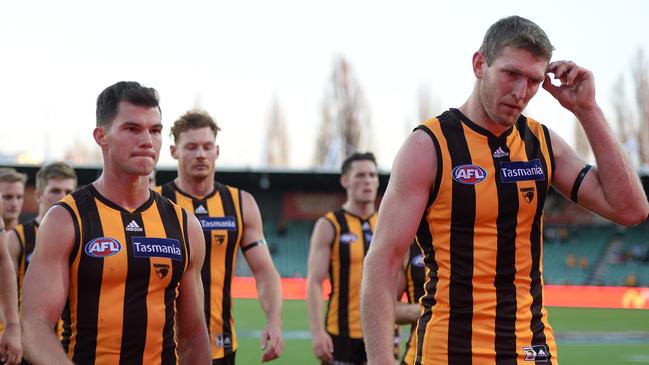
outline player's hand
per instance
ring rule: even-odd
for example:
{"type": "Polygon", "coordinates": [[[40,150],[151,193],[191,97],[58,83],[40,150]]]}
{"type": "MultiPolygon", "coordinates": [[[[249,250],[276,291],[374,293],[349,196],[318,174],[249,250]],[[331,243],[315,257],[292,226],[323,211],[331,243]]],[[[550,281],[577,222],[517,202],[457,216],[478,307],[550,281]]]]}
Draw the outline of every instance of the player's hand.
{"type": "Polygon", "coordinates": [[[565,108],[577,115],[591,111],[596,108],[594,76],[592,72],[575,64],[573,61],[556,61],[549,64],[545,78],[542,86],[546,90],[565,108]],[[552,82],[549,74],[553,74],[553,78],[560,81],[560,86],[555,86],[552,82]]]}
{"type": "Polygon", "coordinates": [[[330,335],[324,331],[321,331],[313,336],[313,350],[315,355],[321,362],[326,363],[333,361],[333,343],[330,335]]]}
{"type": "Polygon", "coordinates": [[[4,361],[6,365],[18,365],[21,363],[22,357],[21,332],[19,324],[8,324],[0,338],[0,361],[4,361]]]}
{"type": "Polygon", "coordinates": [[[261,345],[263,353],[262,358],[262,362],[271,361],[278,358],[282,354],[284,345],[284,341],[280,326],[276,324],[269,323],[266,327],[262,332],[261,337],[261,345]]]}

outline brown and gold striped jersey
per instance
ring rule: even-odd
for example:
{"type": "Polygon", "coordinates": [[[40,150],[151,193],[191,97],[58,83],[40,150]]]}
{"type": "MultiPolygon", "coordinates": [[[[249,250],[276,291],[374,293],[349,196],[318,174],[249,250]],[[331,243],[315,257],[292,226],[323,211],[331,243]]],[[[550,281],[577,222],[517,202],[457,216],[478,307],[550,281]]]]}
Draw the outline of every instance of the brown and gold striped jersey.
{"type": "Polygon", "coordinates": [[[35,242],[39,224],[34,220],[29,221],[29,222],[15,226],[14,231],[20,244],[20,252],[18,260],[17,277],[18,299],[19,306],[21,305],[22,299],[22,286],[25,274],[29,264],[30,259],[35,247],[35,242]]]}
{"type": "Polygon", "coordinates": [[[452,109],[418,127],[432,138],[437,162],[437,175],[417,235],[427,269],[425,291],[421,301],[424,311],[417,325],[417,364],[523,364],[527,360],[555,364],[557,353],[555,341],[543,304],[542,257],[542,221],[544,200],[552,181],[554,162],[548,129],[537,122],[521,115],[513,127],[498,137],[469,120],[458,110],[452,109]]]}
{"type": "Polygon", "coordinates": [[[342,209],[326,213],[324,217],[332,224],[335,234],[331,247],[331,254],[329,270],[329,275],[331,283],[331,292],[329,298],[325,322],[327,332],[334,335],[343,336],[356,339],[362,338],[360,315],[360,290],[364,259],[370,245],[376,222],[376,217],[375,213],[366,218],[356,216],[342,209]]]}
{"type": "Polygon", "coordinates": [[[77,364],[178,364],[175,327],[176,305],[180,280],[190,261],[190,251],[187,236],[187,214],[182,208],[153,192],[143,205],[132,211],[125,210],[104,197],[90,184],[63,198],[58,204],[70,213],[75,229],[75,242],[70,257],[69,289],[68,298],[62,316],[63,325],[62,344],[69,357],[77,364]]]}
{"type": "Polygon", "coordinates": [[[212,359],[222,358],[234,352],[238,346],[233,317],[231,294],[232,276],[235,270],[237,252],[240,246],[243,230],[243,221],[241,207],[241,193],[239,189],[216,182],[214,190],[205,197],[195,197],[180,190],[172,181],[155,189],[165,197],[173,201],[195,215],[201,223],[204,233],[206,245],[206,255],[201,272],[205,295],[205,316],[210,337],[212,359]]]}

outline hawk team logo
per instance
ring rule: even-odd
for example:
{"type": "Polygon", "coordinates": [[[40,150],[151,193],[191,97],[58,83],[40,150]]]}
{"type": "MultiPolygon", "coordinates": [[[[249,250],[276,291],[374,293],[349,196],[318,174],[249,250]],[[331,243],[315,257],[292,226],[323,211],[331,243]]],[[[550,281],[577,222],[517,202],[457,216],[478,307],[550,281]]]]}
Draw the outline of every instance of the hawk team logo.
{"type": "Polygon", "coordinates": [[[153,266],[154,266],[154,270],[159,279],[162,279],[166,277],[169,272],[170,268],[170,264],[160,264],[154,263],[153,266]]]}
{"type": "Polygon", "coordinates": [[[527,203],[531,203],[533,201],[535,193],[535,188],[533,187],[524,187],[519,189],[524,199],[527,203]]]}
{"type": "Polygon", "coordinates": [[[481,182],[487,177],[487,173],[482,167],[472,164],[468,164],[464,165],[456,166],[452,171],[452,177],[456,182],[467,185],[473,185],[477,184],[481,182]]]}
{"type": "Polygon", "coordinates": [[[86,254],[92,257],[99,258],[108,257],[116,254],[121,251],[121,244],[115,239],[107,237],[100,237],[92,240],[88,242],[85,246],[84,250],[86,254]]]}
{"type": "Polygon", "coordinates": [[[216,237],[216,242],[220,245],[222,245],[225,241],[225,235],[221,234],[217,234],[216,237]]]}

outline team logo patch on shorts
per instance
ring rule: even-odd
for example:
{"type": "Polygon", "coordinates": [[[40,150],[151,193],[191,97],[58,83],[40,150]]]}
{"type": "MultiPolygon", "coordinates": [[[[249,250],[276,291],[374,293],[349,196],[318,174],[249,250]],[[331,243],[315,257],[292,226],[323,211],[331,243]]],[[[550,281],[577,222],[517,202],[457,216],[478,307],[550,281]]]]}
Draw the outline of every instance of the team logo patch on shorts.
{"type": "Polygon", "coordinates": [[[217,347],[221,347],[225,349],[226,349],[232,348],[232,342],[231,335],[227,333],[225,334],[217,334],[214,336],[215,346],[217,347]]]}
{"type": "Polygon", "coordinates": [[[545,179],[545,175],[541,163],[540,159],[533,159],[535,160],[527,161],[503,162],[500,165],[500,171],[501,181],[505,183],[512,183],[520,181],[536,181],[545,179]]]}
{"type": "Polygon", "coordinates": [[[203,231],[221,230],[225,230],[232,231],[237,229],[237,222],[235,216],[228,216],[224,217],[199,217],[199,218],[203,231]]]}
{"type": "Polygon", "coordinates": [[[94,239],[90,241],[85,245],[84,250],[86,254],[92,257],[99,258],[108,257],[116,254],[120,251],[122,247],[120,243],[115,239],[108,237],[100,237],[94,239]]]}
{"type": "Polygon", "coordinates": [[[182,260],[182,255],[179,244],[179,241],[175,239],[151,237],[133,237],[132,240],[134,257],[139,258],[145,258],[158,257],[169,258],[175,260],[182,260]]]}
{"type": "Polygon", "coordinates": [[[525,361],[547,362],[550,358],[550,354],[547,345],[543,345],[525,346],[522,347],[523,352],[525,355],[525,361]]]}
{"type": "Polygon", "coordinates": [[[470,164],[457,166],[452,170],[452,177],[456,182],[467,185],[473,185],[477,184],[481,182],[487,177],[487,172],[481,167],[476,165],[470,164]]]}

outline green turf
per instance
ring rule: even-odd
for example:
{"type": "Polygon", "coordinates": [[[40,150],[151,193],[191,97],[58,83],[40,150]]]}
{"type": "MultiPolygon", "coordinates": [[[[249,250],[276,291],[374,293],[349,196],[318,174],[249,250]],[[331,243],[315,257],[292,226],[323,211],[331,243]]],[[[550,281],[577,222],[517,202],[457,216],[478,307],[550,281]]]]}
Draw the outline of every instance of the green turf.
{"type": "Polygon", "coordinates": [[[550,323],[555,331],[559,332],[566,331],[610,332],[629,331],[642,331],[649,332],[649,310],[628,309],[604,309],[550,307],[548,310],[550,323]]]}
{"type": "MultiPolygon", "coordinates": [[[[631,310],[568,308],[548,307],[550,322],[558,338],[559,358],[562,365],[580,364],[599,365],[609,364],[626,365],[649,364],[649,344],[634,339],[620,343],[617,339],[607,343],[606,334],[642,333],[649,334],[649,310],[631,310]],[[603,339],[589,340],[592,335],[604,335],[603,339]]],[[[262,329],[265,319],[257,300],[240,300],[235,300],[235,317],[237,330],[240,335],[236,363],[246,365],[260,363],[261,353],[259,338],[249,338],[250,334],[262,329]]],[[[303,335],[309,332],[305,301],[284,301],[283,328],[287,337],[303,335]]],[[[270,364],[296,364],[300,365],[319,364],[312,353],[310,340],[286,338],[285,351],[281,358],[270,364]]],[[[407,327],[402,327],[404,331],[407,337],[407,327]]]]}

